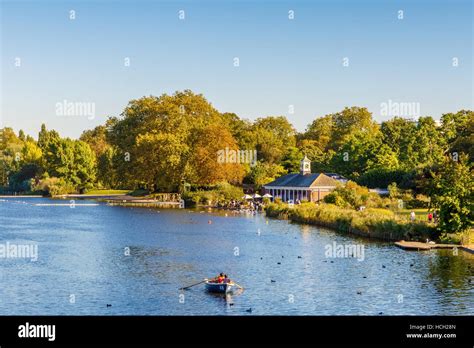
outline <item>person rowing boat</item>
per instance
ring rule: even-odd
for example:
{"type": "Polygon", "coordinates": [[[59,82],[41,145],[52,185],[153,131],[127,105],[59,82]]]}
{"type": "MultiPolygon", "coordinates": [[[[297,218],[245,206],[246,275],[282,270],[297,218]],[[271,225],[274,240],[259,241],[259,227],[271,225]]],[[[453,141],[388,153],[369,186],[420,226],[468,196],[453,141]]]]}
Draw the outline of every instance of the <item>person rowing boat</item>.
{"type": "Polygon", "coordinates": [[[221,272],[217,277],[207,280],[211,283],[220,283],[218,284],[225,283],[231,283],[231,281],[229,277],[225,274],[221,272]]]}
{"type": "Polygon", "coordinates": [[[184,287],[180,288],[180,290],[186,290],[192,287],[201,284],[205,282],[206,288],[209,292],[226,293],[232,291],[232,287],[236,287],[242,290],[244,289],[238,284],[234,282],[225,274],[222,272],[217,276],[210,279],[205,278],[203,281],[184,287]]]}
{"type": "Polygon", "coordinates": [[[226,274],[222,273],[220,273],[216,278],[210,279],[206,282],[206,288],[209,292],[226,293],[231,291],[234,285],[226,274]]]}

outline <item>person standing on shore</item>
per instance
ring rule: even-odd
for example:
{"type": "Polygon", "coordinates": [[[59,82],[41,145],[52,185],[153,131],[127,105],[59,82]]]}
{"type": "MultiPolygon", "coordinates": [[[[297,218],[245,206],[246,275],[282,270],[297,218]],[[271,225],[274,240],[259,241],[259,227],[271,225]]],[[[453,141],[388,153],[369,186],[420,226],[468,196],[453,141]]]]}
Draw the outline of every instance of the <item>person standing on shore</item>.
{"type": "Polygon", "coordinates": [[[429,223],[431,223],[433,219],[433,214],[430,212],[428,215],[428,219],[429,223]]]}

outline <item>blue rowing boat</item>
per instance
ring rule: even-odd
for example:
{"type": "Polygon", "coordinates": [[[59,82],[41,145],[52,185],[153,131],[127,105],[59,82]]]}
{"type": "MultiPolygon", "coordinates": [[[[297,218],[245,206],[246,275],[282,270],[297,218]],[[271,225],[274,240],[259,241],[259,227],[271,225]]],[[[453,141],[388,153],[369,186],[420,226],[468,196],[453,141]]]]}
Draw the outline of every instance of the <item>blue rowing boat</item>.
{"type": "Polygon", "coordinates": [[[205,283],[206,289],[208,292],[219,293],[226,293],[232,291],[234,284],[230,283],[218,283],[206,281],[205,283]]]}

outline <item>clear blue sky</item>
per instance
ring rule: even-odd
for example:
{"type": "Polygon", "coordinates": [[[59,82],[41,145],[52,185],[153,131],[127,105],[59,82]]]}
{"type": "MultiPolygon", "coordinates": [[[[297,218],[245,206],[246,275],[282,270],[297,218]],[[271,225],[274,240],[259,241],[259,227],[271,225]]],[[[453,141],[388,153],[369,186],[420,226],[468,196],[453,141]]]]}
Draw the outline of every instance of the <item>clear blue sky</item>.
{"type": "Polygon", "coordinates": [[[78,137],[82,132],[104,122],[108,115],[119,115],[130,99],[188,89],[201,93],[219,110],[237,113],[240,117],[252,119],[270,115],[286,115],[298,130],[303,130],[314,118],[355,105],[368,107],[378,122],[390,117],[381,116],[380,104],[387,101],[420,103],[421,114],[439,118],[441,114],[473,107],[473,11],[472,0],[456,0],[288,1],[1,1],[1,126],[10,126],[36,136],[42,122],[57,130],[64,136],[78,137]],[[96,103],[96,118],[56,116],[55,104],[64,101],[96,103]],[[180,9],[185,10],[186,20],[180,20],[177,13],[180,9]],[[76,10],[76,20],[69,20],[69,10],[76,10]],[[288,20],[288,10],[295,10],[295,20],[288,20]],[[131,57],[131,67],[124,67],[124,57],[131,57]],[[240,67],[233,67],[233,57],[240,57],[240,67]],[[452,67],[453,56],[459,58],[459,67],[452,67]],[[342,67],[343,57],[349,57],[349,67],[342,67]],[[15,57],[21,58],[21,67],[15,67],[15,57]],[[399,9],[403,10],[404,20],[397,19],[399,9]],[[294,105],[294,114],[288,114],[288,105],[294,105]]]}

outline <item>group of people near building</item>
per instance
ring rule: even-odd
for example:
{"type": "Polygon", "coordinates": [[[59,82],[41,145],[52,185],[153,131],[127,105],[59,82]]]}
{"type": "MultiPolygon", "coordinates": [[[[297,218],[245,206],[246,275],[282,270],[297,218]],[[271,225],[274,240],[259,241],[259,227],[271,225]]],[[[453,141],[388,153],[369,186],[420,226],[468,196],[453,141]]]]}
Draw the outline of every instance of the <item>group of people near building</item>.
{"type": "Polygon", "coordinates": [[[232,200],[230,202],[224,203],[218,203],[217,206],[219,208],[224,208],[232,210],[242,210],[259,211],[263,211],[264,204],[260,201],[248,201],[250,202],[232,200]]]}

